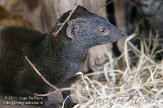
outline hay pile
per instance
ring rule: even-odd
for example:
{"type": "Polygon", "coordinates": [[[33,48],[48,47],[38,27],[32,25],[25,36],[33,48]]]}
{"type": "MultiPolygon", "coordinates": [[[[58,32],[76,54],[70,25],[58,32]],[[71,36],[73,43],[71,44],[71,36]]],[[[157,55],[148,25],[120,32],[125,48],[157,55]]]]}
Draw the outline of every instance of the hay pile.
{"type": "Polygon", "coordinates": [[[77,74],[81,76],[81,78],[79,81],[72,85],[72,87],[74,90],[73,94],[71,95],[75,101],[76,100],[79,104],[73,107],[75,108],[162,108],[163,106],[163,61],[159,60],[156,61],[155,58],[156,54],[157,54],[163,50],[156,50],[157,47],[159,43],[156,37],[154,40],[149,40],[148,42],[144,40],[140,41],[140,50],[134,45],[129,41],[134,38],[136,34],[133,34],[126,39],[125,45],[125,49],[124,54],[117,58],[113,58],[113,60],[112,60],[105,65],[104,71],[96,72],[85,75],[84,75],[80,72],[77,74]],[[130,55],[131,50],[134,55],[134,58],[136,58],[137,63],[134,65],[132,64],[134,59],[130,55]],[[104,75],[103,76],[102,82],[101,80],[94,79],[95,77],[100,75],[104,75]],[[121,63],[125,64],[125,69],[120,69],[120,65],[123,64],[121,63]],[[121,60],[125,61],[125,63],[123,63],[121,60]]]}

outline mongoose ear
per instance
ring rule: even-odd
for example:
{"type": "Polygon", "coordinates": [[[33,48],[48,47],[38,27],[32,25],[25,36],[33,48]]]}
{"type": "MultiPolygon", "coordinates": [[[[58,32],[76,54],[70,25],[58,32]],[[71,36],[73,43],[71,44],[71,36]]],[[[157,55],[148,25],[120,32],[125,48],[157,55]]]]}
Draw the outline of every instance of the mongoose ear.
{"type": "Polygon", "coordinates": [[[79,5],[76,9],[76,11],[80,13],[80,14],[86,11],[88,12],[88,10],[82,6],[79,5]]]}
{"type": "Polygon", "coordinates": [[[81,26],[87,22],[87,20],[83,18],[77,18],[72,20],[68,23],[68,25],[66,31],[67,37],[71,38],[72,39],[75,35],[75,33],[76,35],[78,31],[79,32],[81,27],[83,27],[81,26]]]}

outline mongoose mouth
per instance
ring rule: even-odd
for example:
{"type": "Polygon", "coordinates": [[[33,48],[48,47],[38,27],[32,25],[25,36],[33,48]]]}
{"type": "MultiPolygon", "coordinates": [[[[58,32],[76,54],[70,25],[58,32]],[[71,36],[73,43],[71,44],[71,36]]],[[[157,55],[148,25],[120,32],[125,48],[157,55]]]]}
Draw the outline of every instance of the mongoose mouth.
{"type": "Polygon", "coordinates": [[[115,36],[114,40],[112,37],[112,39],[107,41],[107,43],[112,43],[116,42],[122,38],[123,37],[117,38],[115,36]]]}
{"type": "Polygon", "coordinates": [[[113,43],[119,40],[119,38],[117,39],[116,37],[115,39],[109,40],[108,43],[113,43]]]}

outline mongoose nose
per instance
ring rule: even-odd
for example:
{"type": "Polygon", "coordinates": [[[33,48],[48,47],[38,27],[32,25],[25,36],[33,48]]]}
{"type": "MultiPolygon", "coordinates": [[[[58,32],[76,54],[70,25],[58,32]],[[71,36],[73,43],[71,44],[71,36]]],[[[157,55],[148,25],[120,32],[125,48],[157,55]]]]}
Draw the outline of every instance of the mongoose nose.
{"type": "Polygon", "coordinates": [[[121,34],[121,37],[124,37],[126,35],[123,31],[121,34]]]}

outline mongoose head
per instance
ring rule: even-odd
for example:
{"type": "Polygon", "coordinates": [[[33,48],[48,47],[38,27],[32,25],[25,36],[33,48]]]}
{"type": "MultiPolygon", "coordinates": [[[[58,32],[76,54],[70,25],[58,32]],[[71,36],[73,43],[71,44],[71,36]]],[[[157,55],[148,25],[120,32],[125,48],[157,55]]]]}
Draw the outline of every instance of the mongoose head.
{"type": "MultiPolygon", "coordinates": [[[[91,47],[97,45],[109,42],[114,42],[118,40],[125,35],[124,34],[120,29],[119,29],[113,25],[107,20],[106,19],[95,14],[90,12],[84,8],[80,6],[79,5],[75,11],[74,11],[69,20],[67,24],[66,31],[67,38],[71,39],[72,42],[77,43],[81,46],[91,47]]],[[[62,19],[63,18],[59,19],[62,20],[62,19]]]]}

